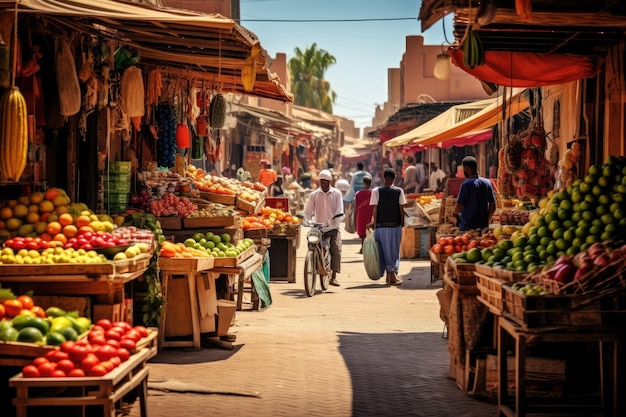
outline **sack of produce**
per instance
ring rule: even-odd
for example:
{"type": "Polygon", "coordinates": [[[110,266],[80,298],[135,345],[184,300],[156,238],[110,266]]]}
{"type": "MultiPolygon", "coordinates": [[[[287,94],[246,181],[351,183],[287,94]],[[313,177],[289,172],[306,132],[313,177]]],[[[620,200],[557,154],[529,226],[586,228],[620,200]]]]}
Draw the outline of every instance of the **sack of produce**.
{"type": "Polygon", "coordinates": [[[372,280],[379,280],[382,276],[380,257],[377,243],[374,237],[374,233],[372,229],[367,229],[363,245],[363,256],[365,268],[369,278],[372,280]]]}

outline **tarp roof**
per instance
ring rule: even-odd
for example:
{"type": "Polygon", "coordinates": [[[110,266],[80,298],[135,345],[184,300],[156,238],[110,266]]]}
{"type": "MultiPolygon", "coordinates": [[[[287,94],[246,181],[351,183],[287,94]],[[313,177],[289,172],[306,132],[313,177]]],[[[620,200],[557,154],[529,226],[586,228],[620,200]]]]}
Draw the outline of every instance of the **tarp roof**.
{"type": "MultiPolygon", "coordinates": [[[[280,82],[279,78],[268,70],[268,58],[256,35],[230,19],[218,14],[209,14],[181,9],[167,8],[127,1],[99,0],[19,0],[19,16],[30,13],[43,20],[50,25],[69,32],[80,31],[111,39],[138,51],[142,63],[149,62],[179,70],[191,79],[195,78],[214,82],[226,91],[292,102],[293,97],[280,82]],[[242,72],[250,70],[254,73],[254,85],[252,89],[243,87],[242,72]]],[[[15,2],[0,0],[0,8],[14,9],[15,2]]]]}
{"type": "Polygon", "coordinates": [[[502,95],[493,98],[454,106],[436,117],[408,132],[392,139],[383,144],[384,149],[412,144],[432,145],[449,141],[470,133],[479,131],[492,126],[502,119],[502,105],[508,102],[507,117],[510,117],[527,108],[529,104],[522,94],[526,89],[511,89],[511,92],[506,94],[506,101],[502,95]]]}

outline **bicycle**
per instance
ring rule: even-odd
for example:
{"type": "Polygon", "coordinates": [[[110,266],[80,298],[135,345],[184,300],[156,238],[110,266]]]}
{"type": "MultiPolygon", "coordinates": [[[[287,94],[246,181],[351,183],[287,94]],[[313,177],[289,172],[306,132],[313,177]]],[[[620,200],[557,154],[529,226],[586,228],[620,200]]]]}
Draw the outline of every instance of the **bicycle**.
{"type": "MultiPolygon", "coordinates": [[[[304,286],[305,292],[308,297],[315,295],[315,287],[318,274],[320,278],[320,286],[323,292],[328,289],[332,272],[331,267],[330,242],[331,237],[325,234],[322,229],[328,226],[330,221],[325,223],[321,223],[309,222],[303,218],[303,225],[310,228],[307,234],[307,238],[308,250],[305,258],[304,267],[304,286]]],[[[343,216],[343,214],[338,214],[330,220],[343,216]]]]}

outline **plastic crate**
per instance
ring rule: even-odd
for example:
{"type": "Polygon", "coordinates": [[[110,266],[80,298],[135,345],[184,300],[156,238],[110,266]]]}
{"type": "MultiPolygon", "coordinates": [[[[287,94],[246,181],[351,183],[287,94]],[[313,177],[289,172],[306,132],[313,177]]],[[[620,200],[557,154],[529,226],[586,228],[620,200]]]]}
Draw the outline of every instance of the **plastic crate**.
{"type": "Polygon", "coordinates": [[[105,192],[111,193],[122,194],[126,194],[130,193],[131,189],[131,182],[120,182],[104,181],[104,188],[105,192]]]}
{"type": "Polygon", "coordinates": [[[128,203],[129,195],[127,192],[112,192],[110,191],[105,194],[105,203],[116,204],[122,204],[126,205],[128,203]]]}
{"type": "Polygon", "coordinates": [[[114,162],[109,162],[109,171],[113,171],[123,173],[129,173],[131,170],[131,162],[129,161],[112,161],[114,162]]]}
{"type": "Polygon", "coordinates": [[[108,175],[104,175],[104,178],[105,182],[119,182],[130,183],[130,182],[132,178],[132,174],[129,172],[113,171],[109,171],[108,175]]]}

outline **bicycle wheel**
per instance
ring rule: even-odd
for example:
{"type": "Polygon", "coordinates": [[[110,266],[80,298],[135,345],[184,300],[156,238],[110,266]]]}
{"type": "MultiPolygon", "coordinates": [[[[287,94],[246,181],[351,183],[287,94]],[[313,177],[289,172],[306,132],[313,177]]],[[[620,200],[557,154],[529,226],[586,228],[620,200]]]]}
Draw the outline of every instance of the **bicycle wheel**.
{"type": "Polygon", "coordinates": [[[317,267],[316,252],[312,250],[309,250],[305,258],[304,267],[304,284],[305,292],[308,297],[312,297],[315,293],[315,284],[317,272],[317,267]]]}
{"type": "Polygon", "coordinates": [[[324,276],[320,275],[320,283],[322,290],[326,290],[329,288],[329,284],[332,272],[330,266],[331,259],[330,252],[327,250],[323,250],[324,265],[327,273],[324,276]]]}

